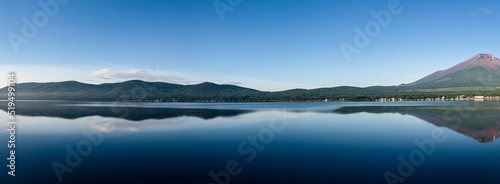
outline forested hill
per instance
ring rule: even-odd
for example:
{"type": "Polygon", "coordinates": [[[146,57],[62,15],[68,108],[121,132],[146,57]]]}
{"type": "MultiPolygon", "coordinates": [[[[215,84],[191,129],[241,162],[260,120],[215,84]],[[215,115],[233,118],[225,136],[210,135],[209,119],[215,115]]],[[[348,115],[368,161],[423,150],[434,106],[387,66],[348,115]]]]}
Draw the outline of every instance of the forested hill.
{"type": "MultiPolygon", "coordinates": [[[[415,89],[411,87],[381,86],[377,86],[364,88],[344,86],[328,88],[322,88],[306,90],[307,89],[297,89],[275,92],[268,92],[232,85],[222,85],[206,82],[194,85],[183,85],[160,82],[148,82],[137,80],[115,83],[108,83],[96,85],[73,81],[42,83],[22,83],[16,85],[16,100],[75,100],[124,101],[155,101],[170,102],[174,101],[181,102],[261,102],[288,101],[317,101],[326,99],[333,100],[348,100],[352,101],[367,100],[372,100],[383,97],[414,98],[451,96],[452,97],[459,94],[472,95],[480,94],[489,95],[500,94],[500,90],[493,88],[464,88],[459,90],[453,89],[448,91],[441,89],[415,89]]],[[[2,88],[0,91],[2,97],[7,99],[7,88],[2,88]]]]}
{"type": "MultiPolygon", "coordinates": [[[[265,92],[233,85],[222,85],[206,82],[194,85],[183,85],[160,82],[148,82],[137,80],[133,80],[119,83],[108,83],[97,85],[84,83],[73,81],[42,83],[22,83],[16,85],[16,99],[21,100],[94,100],[117,101],[177,101],[181,102],[204,101],[224,101],[228,102],[235,101],[283,101],[322,100],[326,98],[344,98],[356,96],[368,96],[380,94],[380,92],[364,88],[350,87],[343,87],[325,88],[310,90],[298,89],[276,92],[265,92]]],[[[7,96],[6,88],[1,89],[2,96],[7,96]]]]}

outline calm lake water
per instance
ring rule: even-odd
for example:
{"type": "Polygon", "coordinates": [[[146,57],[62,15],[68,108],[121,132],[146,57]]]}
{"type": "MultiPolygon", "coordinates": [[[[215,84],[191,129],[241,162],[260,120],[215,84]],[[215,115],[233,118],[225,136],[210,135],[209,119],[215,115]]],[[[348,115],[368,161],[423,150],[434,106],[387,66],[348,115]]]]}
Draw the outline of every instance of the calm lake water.
{"type": "MultiPolygon", "coordinates": [[[[494,141],[500,134],[500,102],[422,102],[266,103],[89,103],[61,101],[57,102],[17,102],[18,123],[16,141],[16,177],[7,176],[8,168],[2,165],[1,183],[109,183],[113,184],[126,183],[176,183],[232,183],[236,184],[249,183],[276,184],[287,183],[462,183],[500,183],[500,141],[494,141]]],[[[2,163],[6,166],[8,131],[0,131],[0,141],[5,143],[0,148],[2,163]]],[[[1,100],[0,119],[7,123],[6,102],[1,100]]]]}

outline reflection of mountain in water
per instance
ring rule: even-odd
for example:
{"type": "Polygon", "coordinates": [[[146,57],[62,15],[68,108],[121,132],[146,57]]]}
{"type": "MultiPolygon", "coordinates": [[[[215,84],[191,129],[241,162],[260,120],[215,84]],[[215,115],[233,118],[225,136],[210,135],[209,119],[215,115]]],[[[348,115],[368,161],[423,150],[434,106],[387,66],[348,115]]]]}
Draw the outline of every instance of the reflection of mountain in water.
{"type": "MultiPolygon", "coordinates": [[[[474,139],[479,142],[491,142],[500,136],[500,106],[350,106],[346,107],[342,107],[333,111],[334,113],[345,114],[351,114],[364,112],[369,113],[391,113],[408,114],[416,117],[438,126],[446,127],[474,139]]],[[[150,119],[163,119],[181,117],[185,116],[192,117],[197,117],[205,119],[212,119],[218,117],[232,117],[256,111],[254,110],[206,109],[189,109],[167,108],[147,108],[125,107],[98,107],[76,106],[61,106],[60,103],[34,102],[17,102],[16,114],[26,116],[36,116],[55,117],[69,119],[74,119],[91,116],[111,117],[124,119],[134,121],[140,121],[150,119]]],[[[127,122],[125,129],[122,121],[120,125],[107,122],[94,123],[94,125],[108,129],[119,126],[126,130],[130,123],[135,126],[138,126],[132,122],[127,122]]],[[[6,112],[7,106],[1,106],[0,109],[6,112]]],[[[292,112],[306,112],[303,110],[296,110],[292,112]]],[[[332,111],[320,111],[330,113],[332,111]]]]}
{"type": "MultiPolygon", "coordinates": [[[[56,117],[68,119],[75,119],[83,117],[91,116],[112,117],[125,119],[135,121],[139,121],[149,119],[162,119],[186,116],[197,117],[205,119],[210,119],[218,117],[230,117],[252,112],[251,110],[235,110],[203,109],[184,109],[162,108],[146,108],[124,107],[94,107],[72,106],[62,106],[55,103],[18,102],[16,112],[17,115],[30,116],[35,116],[56,117]]],[[[0,109],[6,112],[7,107],[3,105],[0,109]]]]}
{"type": "Polygon", "coordinates": [[[408,114],[416,117],[438,126],[446,127],[464,135],[470,137],[478,142],[484,143],[491,142],[500,136],[500,106],[365,106],[359,107],[343,107],[334,111],[337,113],[344,114],[348,114],[364,112],[371,113],[393,113],[408,114]]]}

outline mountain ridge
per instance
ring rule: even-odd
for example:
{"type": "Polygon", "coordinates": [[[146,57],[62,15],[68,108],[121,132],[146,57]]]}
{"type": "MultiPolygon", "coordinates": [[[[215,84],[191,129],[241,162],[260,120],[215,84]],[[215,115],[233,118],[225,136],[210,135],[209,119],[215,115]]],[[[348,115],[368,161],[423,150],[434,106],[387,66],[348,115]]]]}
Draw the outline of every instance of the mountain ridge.
{"type": "MultiPolygon", "coordinates": [[[[24,83],[16,84],[16,99],[27,100],[109,100],[113,101],[120,100],[147,101],[153,101],[157,100],[162,101],[274,101],[305,100],[320,100],[337,96],[348,97],[352,95],[357,96],[364,96],[377,94],[378,92],[368,89],[349,86],[343,86],[327,88],[309,89],[293,89],[275,92],[261,91],[254,89],[227,84],[218,84],[210,82],[188,85],[184,85],[161,82],[149,82],[138,80],[131,80],[117,83],[89,84],[75,81],[52,82],[42,83],[24,83]]],[[[7,86],[0,90],[0,96],[6,95],[7,86]]]]}
{"type": "MultiPolygon", "coordinates": [[[[363,87],[347,86],[327,87],[312,89],[292,89],[274,92],[264,91],[228,84],[218,84],[210,82],[205,82],[197,84],[185,85],[162,82],[149,82],[138,80],[132,80],[114,83],[90,84],[74,81],[38,83],[21,83],[16,85],[16,99],[33,100],[95,100],[118,101],[183,101],[187,102],[198,101],[231,102],[249,101],[253,102],[258,101],[317,101],[326,99],[333,100],[374,100],[378,98],[398,98],[411,99],[434,98],[445,96],[452,97],[463,95],[500,95],[500,60],[491,54],[478,54],[467,60],[445,70],[435,72],[423,78],[412,83],[398,86],[377,86],[363,87]]],[[[6,86],[0,90],[0,97],[6,96],[6,86]]]]}

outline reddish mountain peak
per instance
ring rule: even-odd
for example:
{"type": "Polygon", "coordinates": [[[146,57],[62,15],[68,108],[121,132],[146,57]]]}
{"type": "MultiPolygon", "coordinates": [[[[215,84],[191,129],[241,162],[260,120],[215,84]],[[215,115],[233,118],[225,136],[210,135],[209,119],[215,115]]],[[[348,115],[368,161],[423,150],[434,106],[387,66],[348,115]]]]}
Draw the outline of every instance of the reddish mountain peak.
{"type": "Polygon", "coordinates": [[[448,79],[441,79],[444,77],[450,74],[461,71],[465,71],[476,67],[480,67],[484,68],[491,73],[494,72],[500,72],[500,59],[490,54],[482,53],[474,56],[473,57],[446,70],[438,71],[421,79],[407,85],[412,85],[421,83],[440,79],[443,80],[450,80],[448,79]]]}
{"type": "Polygon", "coordinates": [[[462,70],[472,69],[471,68],[479,66],[484,68],[488,70],[491,74],[492,70],[494,70],[498,72],[499,72],[500,62],[500,60],[494,56],[490,54],[478,54],[468,60],[453,67],[447,70],[453,70],[450,73],[462,70]]]}
{"type": "Polygon", "coordinates": [[[480,58],[489,58],[493,59],[496,57],[491,54],[483,53],[481,53],[476,55],[472,58],[477,58],[475,57],[480,58]]]}

